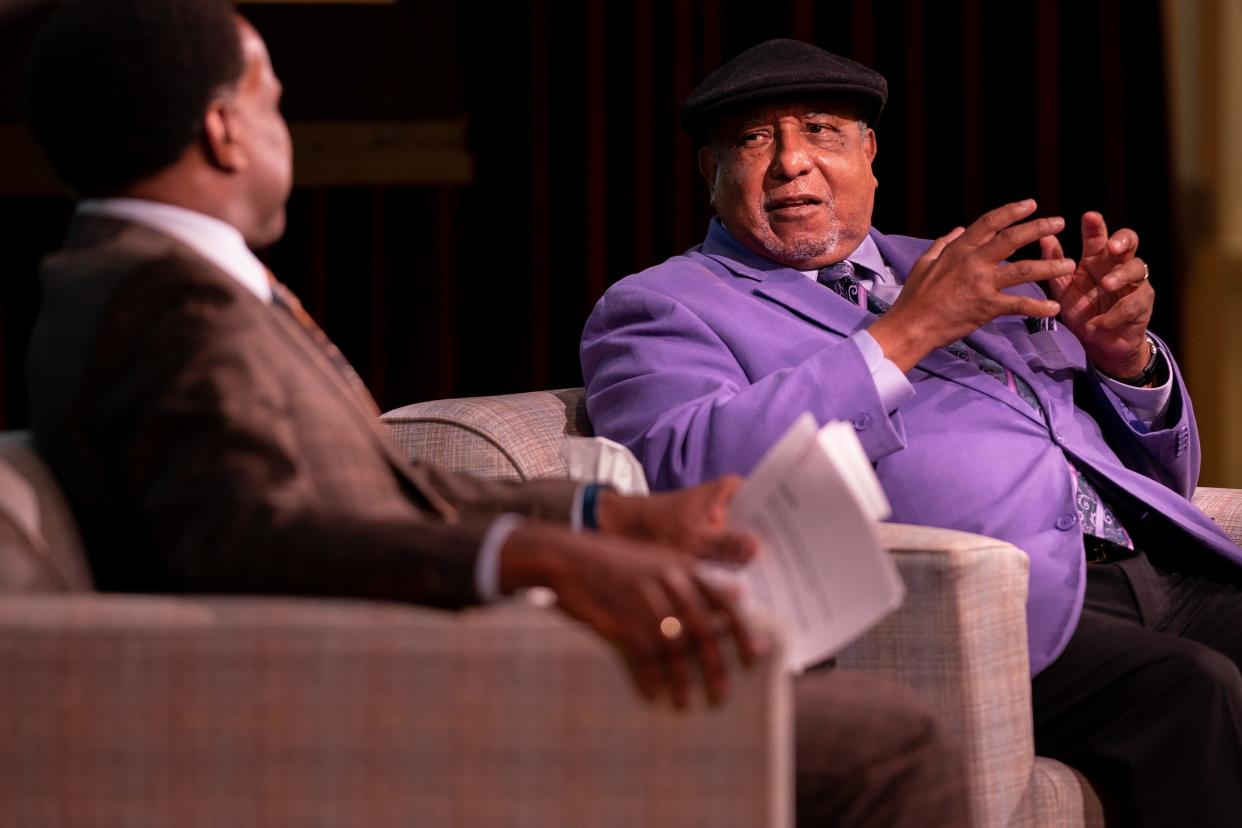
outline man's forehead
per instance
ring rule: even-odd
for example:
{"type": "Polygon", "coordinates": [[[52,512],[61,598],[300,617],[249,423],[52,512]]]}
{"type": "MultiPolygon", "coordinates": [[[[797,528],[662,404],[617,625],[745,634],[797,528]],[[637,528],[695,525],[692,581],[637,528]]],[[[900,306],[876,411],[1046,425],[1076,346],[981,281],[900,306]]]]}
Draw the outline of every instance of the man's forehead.
{"type": "Polygon", "coordinates": [[[766,124],[772,124],[783,118],[798,118],[804,120],[811,117],[832,120],[839,123],[856,122],[863,119],[856,104],[846,101],[786,101],[782,102],[759,104],[727,114],[708,130],[708,144],[717,142],[746,129],[751,129],[766,124]]]}
{"type": "Polygon", "coordinates": [[[815,116],[844,121],[856,121],[862,118],[856,105],[850,101],[813,100],[776,102],[756,105],[723,116],[712,131],[736,129],[770,122],[787,117],[805,118],[815,116]]]}

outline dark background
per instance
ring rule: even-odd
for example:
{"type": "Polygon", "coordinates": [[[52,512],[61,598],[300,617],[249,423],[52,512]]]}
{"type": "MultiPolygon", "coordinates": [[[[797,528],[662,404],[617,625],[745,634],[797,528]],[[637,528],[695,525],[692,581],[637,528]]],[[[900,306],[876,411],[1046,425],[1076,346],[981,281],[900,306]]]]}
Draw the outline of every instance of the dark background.
{"type": "MultiPolygon", "coordinates": [[[[698,80],[737,52],[768,37],[795,36],[874,66],[890,80],[890,100],[878,126],[876,227],[888,232],[936,236],[1006,201],[1034,195],[1043,213],[1067,216],[1066,253],[1077,254],[1077,217],[1088,208],[1102,210],[1111,226],[1138,229],[1159,297],[1153,328],[1177,340],[1175,294],[1169,283],[1175,240],[1159,3],[1104,0],[986,3],[981,0],[730,3],[717,0],[533,2],[470,6],[403,0],[396,6],[242,6],[267,39],[286,88],[289,120],[466,117],[475,173],[472,183],[294,189],[286,238],[265,256],[349,357],[385,408],[431,398],[581,385],[576,346],[585,315],[609,283],[699,242],[710,214],[690,143],[676,128],[679,102],[698,80]]],[[[0,429],[27,424],[23,352],[38,302],[36,262],[57,245],[72,207],[67,195],[0,195],[0,429]]],[[[0,93],[0,123],[16,120],[17,67],[46,2],[0,0],[0,93]]]]}

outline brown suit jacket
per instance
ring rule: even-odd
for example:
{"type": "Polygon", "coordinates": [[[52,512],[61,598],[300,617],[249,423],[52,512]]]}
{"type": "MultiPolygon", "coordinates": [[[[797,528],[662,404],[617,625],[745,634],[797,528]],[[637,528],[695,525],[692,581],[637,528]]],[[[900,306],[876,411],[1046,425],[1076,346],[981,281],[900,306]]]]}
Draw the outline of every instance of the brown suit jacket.
{"type": "Polygon", "coordinates": [[[479,480],[408,462],[338,368],[303,327],[285,313],[268,305],[181,242],[139,224],[98,217],[79,217],[71,226],[65,246],[42,265],[43,303],[30,344],[28,368],[35,442],[65,487],[80,520],[98,584],[104,589],[245,591],[390,597],[453,607],[475,601],[474,566],[482,537],[495,515],[508,510],[559,521],[568,520],[574,486],[562,480],[521,485],[479,480]]]}

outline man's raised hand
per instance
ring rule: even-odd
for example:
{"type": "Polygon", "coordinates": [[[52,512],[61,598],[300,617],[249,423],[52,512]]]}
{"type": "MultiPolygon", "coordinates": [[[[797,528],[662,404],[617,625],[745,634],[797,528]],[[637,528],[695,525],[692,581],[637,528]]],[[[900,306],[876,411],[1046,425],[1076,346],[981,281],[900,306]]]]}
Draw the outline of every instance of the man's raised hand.
{"type": "Polygon", "coordinates": [[[1047,217],[1023,221],[1037,209],[1033,199],[1010,203],[987,213],[966,228],[958,228],[936,240],[914,265],[894,306],[868,329],[884,351],[885,356],[905,372],[934,349],[952,343],[1001,316],[1051,317],[1061,310],[1057,301],[1007,293],[1005,289],[1026,283],[1062,278],[1074,272],[1075,262],[1060,257],[1045,257],[1037,260],[1003,261],[1021,247],[1061,231],[1065,225],[1061,217],[1047,217]]]}
{"type": "MultiPolygon", "coordinates": [[[[1050,293],[1061,304],[1060,318],[1082,343],[1089,361],[1099,370],[1114,377],[1130,377],[1141,372],[1151,357],[1146,335],[1154,304],[1154,291],[1148,281],[1147,265],[1137,256],[1138,236],[1133,230],[1123,228],[1110,237],[1103,217],[1098,212],[1088,212],[1081,217],[1082,257],[1072,273],[1049,280],[1050,293]]],[[[1061,244],[1054,236],[1039,239],[1044,260],[1059,261],[1063,255],[1061,244]]]]}

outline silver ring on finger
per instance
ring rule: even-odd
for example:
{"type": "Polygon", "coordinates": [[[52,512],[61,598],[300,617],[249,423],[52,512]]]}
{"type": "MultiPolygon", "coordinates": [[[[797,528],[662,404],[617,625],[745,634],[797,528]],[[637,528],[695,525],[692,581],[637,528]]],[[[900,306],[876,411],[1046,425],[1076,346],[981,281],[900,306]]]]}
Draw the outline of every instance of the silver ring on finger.
{"type": "Polygon", "coordinates": [[[1144,272],[1143,281],[1147,281],[1150,277],[1150,273],[1149,266],[1144,262],[1144,272]]]}

